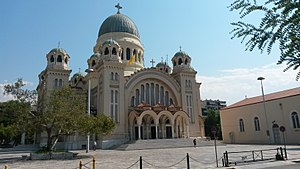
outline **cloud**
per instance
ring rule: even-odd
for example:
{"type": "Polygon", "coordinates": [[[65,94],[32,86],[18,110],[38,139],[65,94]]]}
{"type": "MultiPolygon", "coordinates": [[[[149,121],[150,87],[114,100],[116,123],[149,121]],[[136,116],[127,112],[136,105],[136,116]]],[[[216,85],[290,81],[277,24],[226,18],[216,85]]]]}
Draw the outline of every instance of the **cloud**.
{"type": "MultiPolygon", "coordinates": [[[[10,83],[6,80],[4,80],[4,83],[0,83],[0,102],[5,102],[9,100],[13,100],[14,98],[14,96],[10,94],[6,95],[6,93],[4,96],[3,92],[4,94],[4,86],[8,84],[12,84],[10,83]]],[[[23,79],[23,83],[25,84],[24,88],[31,90],[33,89],[30,89],[34,87],[34,83],[28,81],[24,81],[23,79]]]]}
{"type": "Polygon", "coordinates": [[[286,65],[269,64],[261,67],[249,69],[245,68],[230,69],[226,70],[222,70],[219,76],[197,76],[197,81],[202,83],[200,91],[201,91],[201,99],[217,99],[226,101],[228,105],[232,104],[241,100],[247,97],[252,97],[256,96],[261,95],[261,89],[260,82],[256,79],[259,77],[264,77],[263,85],[265,93],[266,94],[280,91],[293,88],[298,87],[300,83],[295,80],[296,75],[297,71],[290,70],[286,72],[282,72],[286,65]]]}
{"type": "Polygon", "coordinates": [[[4,93],[4,85],[8,84],[7,83],[5,84],[0,84],[0,102],[6,102],[6,101],[14,99],[13,95],[9,95],[11,94],[7,95],[2,94],[4,93]]]}

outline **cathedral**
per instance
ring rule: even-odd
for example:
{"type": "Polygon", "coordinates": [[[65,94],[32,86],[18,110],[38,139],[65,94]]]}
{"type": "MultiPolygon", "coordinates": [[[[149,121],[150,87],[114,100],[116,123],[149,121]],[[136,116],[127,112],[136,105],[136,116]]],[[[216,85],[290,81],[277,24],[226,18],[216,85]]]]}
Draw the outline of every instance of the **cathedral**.
{"type": "MultiPolygon", "coordinates": [[[[110,135],[101,138],[94,136],[94,138],[99,144],[99,148],[108,148],[112,146],[122,144],[131,140],[146,139],[170,139],[196,137],[204,137],[204,121],[201,110],[200,91],[200,87],[201,83],[195,81],[197,72],[191,67],[191,57],[181,49],[175,53],[171,60],[172,66],[167,65],[166,62],[161,62],[148,68],[144,67],[144,49],[140,37],[138,29],[134,22],[127,16],[119,12],[121,8],[119,4],[115,6],[118,10],[117,13],[106,18],[100,27],[96,43],[93,49],[93,54],[87,58],[87,67],[86,74],[79,72],[71,76],[71,70],[68,65],[70,57],[66,51],[60,47],[52,49],[46,56],[47,60],[47,66],[39,75],[39,84],[37,88],[39,94],[65,85],[69,85],[79,94],[83,92],[86,96],[89,92],[90,104],[90,111],[92,115],[103,113],[114,120],[116,127],[110,135]]],[[[74,149],[80,149],[86,145],[86,137],[79,134],[60,139],[57,145],[63,148],[74,149]]]]}

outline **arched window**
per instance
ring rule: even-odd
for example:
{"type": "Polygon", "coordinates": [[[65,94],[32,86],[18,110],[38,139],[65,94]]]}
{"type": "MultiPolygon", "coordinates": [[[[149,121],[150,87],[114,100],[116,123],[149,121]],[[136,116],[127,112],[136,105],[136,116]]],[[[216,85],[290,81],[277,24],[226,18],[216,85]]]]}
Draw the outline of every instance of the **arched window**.
{"type": "Polygon", "coordinates": [[[126,52],[126,59],[129,60],[130,60],[131,55],[130,57],[131,54],[129,53],[131,52],[129,47],[128,49],[127,47],[126,52]]]}
{"type": "Polygon", "coordinates": [[[181,58],[179,58],[178,65],[181,65],[183,62],[181,58]]]}
{"type": "Polygon", "coordinates": [[[160,88],[160,101],[162,105],[165,105],[164,100],[164,88],[162,85],[160,88]]]}
{"type": "Polygon", "coordinates": [[[145,101],[144,92],[145,92],[145,88],[143,84],[141,86],[141,100],[142,102],[145,101]]]}
{"type": "Polygon", "coordinates": [[[150,91],[151,95],[151,104],[149,105],[155,105],[154,96],[154,83],[151,83],[150,91]]]}
{"type": "Polygon", "coordinates": [[[54,86],[57,87],[58,85],[58,79],[55,79],[54,82],[54,86]]]}
{"type": "Polygon", "coordinates": [[[157,83],[155,86],[155,103],[159,103],[160,102],[159,97],[159,86],[157,83]]]}
{"type": "Polygon", "coordinates": [[[50,62],[54,62],[54,57],[55,56],[51,55],[50,60],[50,62]]]}
{"type": "Polygon", "coordinates": [[[141,52],[139,52],[138,55],[138,62],[142,63],[141,62],[141,52]]]}
{"type": "Polygon", "coordinates": [[[57,62],[62,62],[62,56],[60,55],[58,55],[57,60],[57,62]]]}
{"type": "Polygon", "coordinates": [[[187,65],[188,61],[187,57],[185,60],[185,65],[187,65]]]}
{"type": "Polygon", "coordinates": [[[255,131],[260,131],[260,125],[258,117],[255,117],[254,120],[255,131]]]}
{"type": "Polygon", "coordinates": [[[293,125],[293,128],[300,128],[299,120],[298,113],[296,112],[292,112],[291,116],[293,125]]]}
{"type": "Polygon", "coordinates": [[[134,107],[134,103],[135,99],[133,95],[131,98],[131,107],[134,107]]]}
{"type": "Polygon", "coordinates": [[[115,73],[111,72],[111,80],[114,80],[114,74],[115,73]]]}
{"type": "Polygon", "coordinates": [[[109,54],[109,50],[106,46],[104,53],[104,55],[108,55],[109,54]]]}
{"type": "Polygon", "coordinates": [[[64,60],[66,64],[68,63],[68,59],[66,57],[65,60],[64,60]]]}
{"type": "Polygon", "coordinates": [[[95,66],[96,64],[95,60],[92,61],[92,66],[95,66]]]}
{"type": "Polygon", "coordinates": [[[150,88],[148,82],[146,85],[146,103],[149,104],[150,100],[149,95],[150,97],[150,88]]]}
{"type": "Polygon", "coordinates": [[[176,61],[174,59],[173,64],[173,66],[176,66],[176,61]]]}
{"type": "Polygon", "coordinates": [[[115,73],[115,80],[118,81],[119,80],[119,76],[118,73],[115,73]]]}
{"type": "Polygon", "coordinates": [[[169,92],[167,90],[165,93],[165,105],[168,106],[169,106],[169,92]]]}
{"type": "Polygon", "coordinates": [[[244,124],[243,119],[240,119],[239,122],[239,126],[240,132],[244,132],[245,131],[244,126],[244,124]]]}
{"type": "Polygon", "coordinates": [[[116,49],[117,48],[113,47],[112,52],[113,55],[116,55],[117,54],[116,49]]]}
{"type": "Polygon", "coordinates": [[[140,102],[139,98],[140,100],[140,93],[139,89],[136,89],[136,97],[135,95],[136,99],[135,97],[136,101],[136,105],[138,105],[140,102]]]}
{"type": "Polygon", "coordinates": [[[63,82],[62,79],[59,79],[59,86],[63,86],[63,82]]]}

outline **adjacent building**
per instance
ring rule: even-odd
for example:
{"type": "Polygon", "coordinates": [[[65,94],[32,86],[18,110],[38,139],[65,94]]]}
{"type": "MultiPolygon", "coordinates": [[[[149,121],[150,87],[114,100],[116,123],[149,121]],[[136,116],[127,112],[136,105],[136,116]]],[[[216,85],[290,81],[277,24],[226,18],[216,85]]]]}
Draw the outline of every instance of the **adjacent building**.
{"type": "MultiPolygon", "coordinates": [[[[177,51],[171,59],[172,67],[163,62],[161,62],[149,68],[144,67],[144,49],[140,37],[138,29],[134,22],[127,16],[120,13],[120,6],[116,5],[118,12],[110,16],[104,21],[100,27],[96,43],[93,49],[93,54],[87,58],[87,63],[88,73],[86,74],[79,72],[71,76],[71,70],[68,64],[71,58],[65,50],[61,48],[54,48],[46,55],[47,61],[47,67],[39,75],[40,82],[37,88],[40,97],[45,92],[65,85],[69,85],[80,94],[87,93],[89,80],[91,83],[91,109],[93,114],[103,113],[114,120],[116,127],[112,134],[103,138],[95,137],[102,149],[131,140],[144,139],[157,139],[172,138],[195,137],[204,137],[204,123],[201,112],[200,91],[200,83],[196,81],[196,71],[191,65],[192,58],[188,54],[181,50],[177,51]]],[[[86,144],[86,137],[77,134],[62,139],[58,146],[70,149],[79,149],[86,144]]],[[[41,137],[41,145],[43,140],[41,137]]]]}
{"type": "Polygon", "coordinates": [[[229,143],[243,143],[276,144],[284,144],[285,141],[288,144],[300,144],[300,125],[299,121],[300,109],[300,88],[291,89],[282,91],[265,95],[265,101],[263,101],[263,97],[259,96],[251,98],[247,98],[241,101],[221,109],[220,116],[221,114],[221,123],[224,142],[229,143]]]}

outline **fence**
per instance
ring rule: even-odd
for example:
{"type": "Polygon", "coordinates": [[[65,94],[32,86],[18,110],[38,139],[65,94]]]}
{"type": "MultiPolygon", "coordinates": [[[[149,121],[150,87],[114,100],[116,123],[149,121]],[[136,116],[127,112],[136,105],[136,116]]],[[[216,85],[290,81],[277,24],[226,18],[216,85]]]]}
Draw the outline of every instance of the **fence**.
{"type": "Polygon", "coordinates": [[[260,161],[269,160],[284,160],[284,158],[287,159],[287,153],[285,148],[284,150],[281,146],[280,148],[271,149],[257,150],[247,151],[227,152],[226,150],[224,154],[223,152],[223,166],[228,167],[232,164],[236,165],[239,163],[243,163],[260,161]]]}

